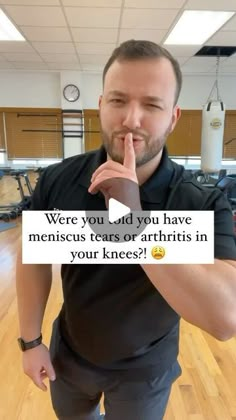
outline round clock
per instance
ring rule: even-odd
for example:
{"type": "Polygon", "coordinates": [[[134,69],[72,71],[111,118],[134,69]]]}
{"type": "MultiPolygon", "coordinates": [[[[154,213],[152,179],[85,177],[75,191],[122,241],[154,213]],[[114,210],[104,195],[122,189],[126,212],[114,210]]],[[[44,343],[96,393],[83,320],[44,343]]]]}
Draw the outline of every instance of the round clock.
{"type": "Polygon", "coordinates": [[[63,90],[63,95],[66,100],[70,102],[74,102],[78,100],[80,96],[80,91],[78,87],[76,85],[72,84],[69,84],[65,86],[63,90]]]}

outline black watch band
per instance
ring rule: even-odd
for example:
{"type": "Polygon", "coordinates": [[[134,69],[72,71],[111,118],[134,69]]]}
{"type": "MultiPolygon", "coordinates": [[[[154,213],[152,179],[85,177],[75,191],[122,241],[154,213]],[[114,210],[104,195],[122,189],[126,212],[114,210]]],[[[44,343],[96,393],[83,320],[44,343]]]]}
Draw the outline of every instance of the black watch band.
{"type": "Polygon", "coordinates": [[[42,342],[42,334],[39,334],[41,335],[37,338],[29,342],[24,341],[21,337],[17,339],[20,349],[23,351],[25,351],[33,348],[41,344],[42,342]]]}

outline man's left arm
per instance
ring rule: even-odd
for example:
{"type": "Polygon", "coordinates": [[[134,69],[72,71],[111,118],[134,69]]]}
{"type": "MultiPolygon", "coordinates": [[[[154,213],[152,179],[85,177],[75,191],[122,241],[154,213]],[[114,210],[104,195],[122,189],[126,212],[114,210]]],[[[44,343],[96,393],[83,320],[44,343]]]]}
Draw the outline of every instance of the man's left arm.
{"type": "Polygon", "coordinates": [[[171,265],[165,264],[159,266],[152,264],[142,265],[142,267],[148,277],[158,291],[175,311],[182,317],[189,322],[205,330],[219,340],[226,340],[232,337],[236,334],[236,261],[215,259],[214,265],[188,264],[184,265],[178,264],[171,265]]]}

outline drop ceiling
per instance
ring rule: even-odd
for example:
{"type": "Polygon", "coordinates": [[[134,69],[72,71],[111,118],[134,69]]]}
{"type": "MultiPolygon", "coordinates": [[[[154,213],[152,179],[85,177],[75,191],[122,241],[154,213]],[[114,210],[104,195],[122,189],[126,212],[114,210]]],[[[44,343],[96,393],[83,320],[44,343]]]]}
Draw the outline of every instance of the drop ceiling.
{"type": "MultiPolygon", "coordinates": [[[[0,70],[27,70],[44,71],[61,70],[78,70],[84,72],[100,72],[114,48],[127,39],[146,39],[162,44],[184,10],[215,10],[236,11],[236,0],[171,0],[0,0],[0,7],[15,25],[25,38],[27,42],[20,42],[0,41],[0,70]]],[[[236,46],[236,14],[216,33],[202,45],[191,45],[176,46],[168,45],[167,49],[178,59],[184,74],[202,74],[213,75],[216,71],[216,58],[194,56],[204,45],[219,46],[236,46]]],[[[227,75],[236,75],[236,54],[229,57],[220,57],[220,73],[227,75]]]]}

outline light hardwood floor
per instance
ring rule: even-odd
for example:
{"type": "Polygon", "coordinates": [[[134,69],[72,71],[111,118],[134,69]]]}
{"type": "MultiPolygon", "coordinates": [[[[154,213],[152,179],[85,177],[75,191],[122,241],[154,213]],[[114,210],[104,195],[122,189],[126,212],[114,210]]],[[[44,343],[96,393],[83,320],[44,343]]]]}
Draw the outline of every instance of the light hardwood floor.
{"type": "MultiPolygon", "coordinates": [[[[181,325],[180,352],[179,360],[183,370],[182,376],[174,384],[165,418],[165,420],[236,420],[236,338],[232,339],[227,342],[219,342],[204,332],[182,321],[181,325]]],[[[20,239],[21,225],[20,219],[18,219],[16,228],[0,233],[0,420],[54,420],[55,416],[51,407],[49,392],[43,392],[37,389],[23,373],[21,366],[21,353],[18,348],[16,340],[18,335],[17,307],[14,281],[15,275],[15,261],[17,244],[20,239]]],[[[61,307],[62,297],[59,267],[55,265],[53,285],[48,304],[43,327],[44,342],[49,343],[52,322],[61,307]]],[[[18,200],[18,194],[16,190],[16,181],[9,177],[4,177],[0,182],[0,204],[6,203],[10,201],[18,200]]]]}

